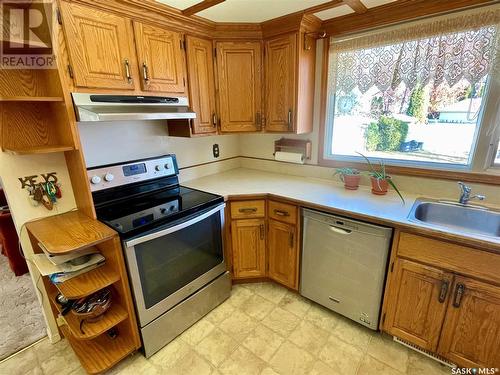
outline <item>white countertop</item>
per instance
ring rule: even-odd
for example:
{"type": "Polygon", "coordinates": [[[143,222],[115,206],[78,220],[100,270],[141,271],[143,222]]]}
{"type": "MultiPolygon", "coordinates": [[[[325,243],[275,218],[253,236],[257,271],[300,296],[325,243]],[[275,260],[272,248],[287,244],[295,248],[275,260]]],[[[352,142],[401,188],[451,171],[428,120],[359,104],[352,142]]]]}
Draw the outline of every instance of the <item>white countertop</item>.
{"type": "Polygon", "coordinates": [[[344,189],[343,184],[334,180],[329,180],[272,173],[256,170],[239,168],[184,182],[184,186],[221,195],[225,197],[259,194],[270,194],[298,201],[304,205],[311,204],[332,212],[348,216],[350,214],[362,219],[381,221],[385,224],[416,228],[433,235],[448,237],[459,237],[471,241],[477,241],[478,245],[491,244],[495,251],[500,251],[500,240],[491,239],[486,237],[473,235],[464,235],[461,231],[435,227],[426,224],[409,221],[408,216],[415,201],[419,197],[402,192],[405,199],[405,205],[394,191],[389,190],[388,194],[384,196],[373,195],[368,186],[362,186],[357,190],[352,191],[344,189]]]}

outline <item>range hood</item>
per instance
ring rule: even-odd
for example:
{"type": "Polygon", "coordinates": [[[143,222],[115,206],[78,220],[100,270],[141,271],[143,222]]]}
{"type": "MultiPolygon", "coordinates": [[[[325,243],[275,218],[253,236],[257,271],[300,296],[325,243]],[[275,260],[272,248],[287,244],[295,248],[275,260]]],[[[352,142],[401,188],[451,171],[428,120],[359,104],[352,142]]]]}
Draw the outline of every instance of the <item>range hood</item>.
{"type": "Polygon", "coordinates": [[[74,103],[77,121],[81,122],[86,121],[116,121],[139,120],[192,119],[196,118],[196,114],[189,107],[188,99],[184,97],[137,96],[121,95],[109,95],[78,93],[72,93],[72,97],[74,103]]]}

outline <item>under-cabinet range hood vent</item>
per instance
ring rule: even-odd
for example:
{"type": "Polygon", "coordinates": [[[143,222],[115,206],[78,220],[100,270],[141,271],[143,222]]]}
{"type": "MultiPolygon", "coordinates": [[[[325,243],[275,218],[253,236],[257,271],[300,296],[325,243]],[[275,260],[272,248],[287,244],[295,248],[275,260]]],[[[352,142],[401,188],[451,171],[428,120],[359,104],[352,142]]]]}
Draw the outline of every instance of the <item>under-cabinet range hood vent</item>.
{"type": "Polygon", "coordinates": [[[145,120],[193,119],[197,116],[189,107],[188,99],[184,97],[137,96],[121,95],[108,95],[77,93],[72,93],[73,101],[74,102],[77,121],[81,122],[86,121],[112,121],[145,120]]]}

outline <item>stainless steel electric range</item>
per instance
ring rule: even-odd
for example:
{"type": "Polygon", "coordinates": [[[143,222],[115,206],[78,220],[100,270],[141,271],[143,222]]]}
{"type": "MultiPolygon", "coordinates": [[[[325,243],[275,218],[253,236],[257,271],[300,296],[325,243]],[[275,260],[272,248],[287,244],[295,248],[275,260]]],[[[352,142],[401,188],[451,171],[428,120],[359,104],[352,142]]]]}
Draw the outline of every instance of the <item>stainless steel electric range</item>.
{"type": "Polygon", "coordinates": [[[145,355],[149,357],[227,298],[230,294],[231,284],[226,268],[223,249],[224,203],[223,197],[179,185],[177,164],[175,154],[158,157],[90,168],[87,172],[91,183],[91,188],[98,219],[119,232],[121,238],[136,307],[145,355]]]}

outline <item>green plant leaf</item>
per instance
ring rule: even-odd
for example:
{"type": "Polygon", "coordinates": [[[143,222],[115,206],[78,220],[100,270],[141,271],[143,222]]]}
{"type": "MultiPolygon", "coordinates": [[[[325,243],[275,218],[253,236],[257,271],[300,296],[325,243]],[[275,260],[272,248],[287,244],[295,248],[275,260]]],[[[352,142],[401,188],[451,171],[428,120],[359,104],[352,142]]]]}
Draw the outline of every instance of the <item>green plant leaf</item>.
{"type": "Polygon", "coordinates": [[[405,202],[404,198],[395,184],[392,180],[393,179],[386,179],[391,186],[397,193],[401,199],[403,203],[404,205],[405,203],[405,202]]]}

